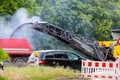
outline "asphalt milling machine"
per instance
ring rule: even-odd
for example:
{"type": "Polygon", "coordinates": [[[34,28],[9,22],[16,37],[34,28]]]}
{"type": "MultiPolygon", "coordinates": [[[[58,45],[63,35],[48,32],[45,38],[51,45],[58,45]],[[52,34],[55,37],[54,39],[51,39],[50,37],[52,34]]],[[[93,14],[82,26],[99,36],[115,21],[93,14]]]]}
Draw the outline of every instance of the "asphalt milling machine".
{"type": "Polygon", "coordinates": [[[80,53],[77,54],[82,54],[89,58],[89,59],[101,61],[110,60],[116,60],[114,59],[118,56],[120,56],[120,38],[119,40],[120,33],[120,29],[111,30],[112,35],[114,40],[110,41],[92,41],[85,39],[81,39],[74,36],[69,32],[71,31],[65,30],[55,25],[45,22],[36,22],[34,23],[26,23],[21,25],[17,27],[15,31],[11,34],[11,37],[13,37],[16,31],[23,27],[25,27],[25,25],[26,25],[31,28],[38,31],[49,35],[63,42],[67,45],[80,52],[80,53]]]}

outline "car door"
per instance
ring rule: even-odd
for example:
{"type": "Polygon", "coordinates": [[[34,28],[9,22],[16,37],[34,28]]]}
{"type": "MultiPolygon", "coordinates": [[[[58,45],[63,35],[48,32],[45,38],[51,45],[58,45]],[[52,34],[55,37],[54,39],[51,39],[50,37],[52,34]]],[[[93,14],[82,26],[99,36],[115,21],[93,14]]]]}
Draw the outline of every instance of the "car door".
{"type": "Polygon", "coordinates": [[[50,66],[55,66],[54,62],[55,62],[54,58],[54,54],[51,52],[49,52],[45,54],[45,65],[50,66]]]}
{"type": "Polygon", "coordinates": [[[68,59],[69,61],[67,54],[62,51],[58,51],[60,52],[55,52],[54,56],[55,64],[59,66],[63,66],[64,67],[69,66],[68,59]]]}
{"type": "Polygon", "coordinates": [[[81,69],[81,60],[80,56],[76,55],[76,54],[71,52],[67,52],[67,53],[69,60],[69,64],[71,68],[79,70],[81,69]]]}

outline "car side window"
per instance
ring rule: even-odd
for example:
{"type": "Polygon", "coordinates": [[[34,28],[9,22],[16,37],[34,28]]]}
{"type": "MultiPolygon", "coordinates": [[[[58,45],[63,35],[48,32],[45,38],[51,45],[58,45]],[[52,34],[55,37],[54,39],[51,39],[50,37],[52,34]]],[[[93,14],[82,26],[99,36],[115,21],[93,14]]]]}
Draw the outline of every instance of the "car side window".
{"type": "Polygon", "coordinates": [[[54,54],[54,57],[57,58],[61,58],[68,59],[67,53],[66,55],[64,52],[59,52],[58,54],[58,52],[54,54]]]}
{"type": "Polygon", "coordinates": [[[46,58],[53,58],[53,55],[46,55],[45,59],[46,58]]]}
{"type": "Polygon", "coordinates": [[[80,58],[78,56],[70,52],[68,54],[68,58],[72,60],[78,60],[80,58]]]}
{"type": "Polygon", "coordinates": [[[47,53],[49,54],[46,54],[45,58],[53,58],[54,57],[52,53],[47,53]]]}
{"type": "Polygon", "coordinates": [[[44,53],[39,52],[38,58],[40,59],[38,60],[42,60],[44,57],[44,53]]]}

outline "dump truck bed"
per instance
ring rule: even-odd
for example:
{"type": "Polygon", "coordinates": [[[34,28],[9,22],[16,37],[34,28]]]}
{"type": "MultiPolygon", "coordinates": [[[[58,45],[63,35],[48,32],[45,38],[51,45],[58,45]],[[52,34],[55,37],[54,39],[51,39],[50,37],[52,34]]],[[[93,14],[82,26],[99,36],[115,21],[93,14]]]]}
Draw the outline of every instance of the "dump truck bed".
{"type": "Polygon", "coordinates": [[[32,49],[27,39],[21,38],[2,38],[4,39],[0,39],[0,47],[2,47],[8,54],[13,55],[21,55],[19,54],[24,55],[30,55],[32,53],[32,49]]]}

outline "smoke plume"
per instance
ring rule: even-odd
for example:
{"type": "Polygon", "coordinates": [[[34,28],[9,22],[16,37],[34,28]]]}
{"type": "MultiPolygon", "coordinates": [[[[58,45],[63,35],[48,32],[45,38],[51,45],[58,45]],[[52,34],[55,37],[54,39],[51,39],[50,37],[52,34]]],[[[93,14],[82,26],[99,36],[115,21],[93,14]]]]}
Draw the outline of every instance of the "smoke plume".
{"type": "MultiPolygon", "coordinates": [[[[40,32],[34,30],[30,28],[28,28],[30,27],[26,25],[22,27],[18,30],[17,30],[13,36],[13,37],[18,38],[24,38],[28,39],[28,40],[30,43],[33,50],[44,49],[56,49],[60,46],[55,47],[57,46],[54,44],[59,44],[59,43],[64,45],[64,46],[66,45],[62,43],[54,38],[51,37],[47,35],[40,32]],[[54,39],[54,43],[53,41],[54,39]]],[[[12,33],[16,30],[16,28],[25,23],[34,22],[32,23],[39,21],[37,22],[41,21],[40,17],[36,16],[34,16],[30,17],[26,10],[24,8],[20,8],[20,9],[15,12],[15,13],[9,21],[6,21],[4,17],[0,17],[0,38],[9,38],[12,33]]],[[[61,47],[59,48],[63,48],[65,47],[61,47]]]]}
{"type": "MultiPolygon", "coordinates": [[[[2,38],[9,37],[12,32],[20,25],[24,23],[31,22],[41,21],[40,20],[40,18],[36,16],[29,17],[28,13],[27,12],[24,8],[20,8],[19,11],[18,9],[9,21],[7,21],[3,18],[5,17],[0,17],[0,22],[1,20],[0,25],[0,38],[2,38]]],[[[25,36],[23,35],[27,34],[27,30],[26,29],[24,34],[22,30],[21,36],[22,35],[25,36]]]]}
{"type": "MultiPolygon", "coordinates": [[[[30,17],[26,10],[23,8],[21,8],[14,13],[16,14],[13,14],[13,15],[9,21],[5,20],[5,16],[3,17],[2,15],[0,18],[0,38],[9,38],[10,36],[17,27],[25,23],[33,22],[40,21],[41,21],[39,17],[38,16],[34,16],[30,17]]],[[[34,48],[33,44],[32,37],[35,33],[35,31],[26,26],[23,27],[17,31],[15,33],[13,37],[22,38],[27,38],[31,44],[32,48],[34,48]]],[[[43,35],[45,34],[40,35],[39,37],[43,35]]],[[[41,34],[39,33],[38,33],[36,34],[41,34]]]]}

